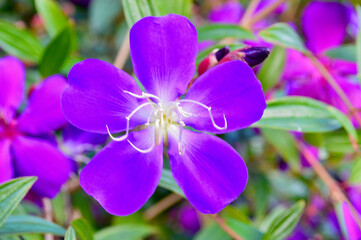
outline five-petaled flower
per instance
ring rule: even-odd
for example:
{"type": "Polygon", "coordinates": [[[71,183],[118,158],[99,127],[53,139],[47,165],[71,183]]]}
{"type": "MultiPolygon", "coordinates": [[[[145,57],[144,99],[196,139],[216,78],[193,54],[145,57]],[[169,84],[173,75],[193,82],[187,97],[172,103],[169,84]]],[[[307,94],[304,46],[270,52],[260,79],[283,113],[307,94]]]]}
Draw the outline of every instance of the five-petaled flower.
{"type": "Polygon", "coordinates": [[[29,99],[27,106],[19,116],[17,114],[17,109],[22,102],[25,89],[25,70],[21,62],[13,57],[4,57],[0,59],[0,172],[0,182],[8,180],[15,176],[37,176],[38,180],[32,189],[39,197],[54,197],[68,178],[71,170],[71,162],[59,150],[56,145],[56,139],[52,132],[57,129],[65,125],[66,121],[62,113],[60,103],[60,98],[62,91],[66,85],[66,81],[64,77],[57,75],[52,76],[46,79],[33,90],[29,99]]]}
{"type": "Polygon", "coordinates": [[[109,133],[113,141],[98,153],[82,171],[80,175],[80,183],[83,189],[97,200],[108,212],[118,215],[126,215],[137,211],[154,192],[162,175],[163,157],[163,144],[170,146],[168,151],[171,169],[174,178],[190,202],[202,213],[216,213],[238,197],[245,188],[248,178],[247,168],[239,154],[223,140],[211,135],[189,130],[186,126],[199,130],[217,134],[237,130],[248,126],[261,118],[266,105],[261,86],[250,67],[242,61],[231,61],[217,66],[201,75],[185,94],[187,86],[194,74],[197,49],[197,33],[193,25],[184,17],[171,14],[163,17],[147,17],[135,23],[130,32],[130,50],[135,74],[144,87],[146,92],[141,91],[133,78],[110,64],[103,61],[91,59],[79,63],[72,68],[68,76],[69,82],[62,95],[62,109],[67,119],[74,125],[84,130],[101,133],[109,133]],[[125,130],[125,135],[117,137],[112,134],[125,130]]]}

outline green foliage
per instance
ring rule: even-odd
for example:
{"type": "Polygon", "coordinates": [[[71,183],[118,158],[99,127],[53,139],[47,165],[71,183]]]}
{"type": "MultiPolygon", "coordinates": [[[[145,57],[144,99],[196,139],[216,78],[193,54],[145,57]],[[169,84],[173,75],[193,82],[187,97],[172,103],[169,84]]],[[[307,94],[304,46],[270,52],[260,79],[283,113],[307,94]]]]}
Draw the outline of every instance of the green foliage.
{"type": "Polygon", "coordinates": [[[270,54],[263,64],[262,65],[257,75],[263,87],[263,91],[265,92],[269,90],[279,83],[284,66],[286,56],[286,52],[284,48],[276,46],[272,50],[270,54]]]}
{"type": "Polygon", "coordinates": [[[276,150],[284,159],[290,166],[291,168],[295,170],[299,170],[300,165],[299,162],[299,155],[295,140],[292,134],[289,133],[285,131],[280,130],[268,129],[264,129],[263,128],[262,133],[268,143],[272,145],[276,150]]]}
{"type": "Polygon", "coordinates": [[[43,20],[44,21],[47,32],[49,33],[51,37],[55,37],[65,28],[69,26],[69,24],[68,20],[66,16],[57,2],[53,0],[35,0],[35,3],[36,9],[39,14],[43,20]]]}
{"type": "Polygon", "coordinates": [[[182,196],[184,196],[184,194],[182,190],[179,187],[175,181],[170,170],[166,169],[163,169],[162,176],[159,183],[159,186],[169,190],[178,194],[182,196]]]}
{"type": "Polygon", "coordinates": [[[8,218],[0,229],[0,236],[17,235],[33,233],[50,233],[55,235],[64,236],[66,232],[63,228],[55,224],[38,217],[26,215],[13,215],[8,218]]]}
{"type": "Polygon", "coordinates": [[[302,200],[295,204],[290,208],[286,210],[285,210],[276,217],[270,225],[262,239],[263,240],[270,240],[277,239],[281,240],[286,238],[293,230],[296,226],[302,216],[305,205],[305,202],[302,200]]]}
{"type": "Polygon", "coordinates": [[[220,40],[224,38],[229,37],[237,38],[237,40],[251,39],[255,39],[255,36],[249,31],[239,26],[230,24],[214,24],[210,25],[206,25],[201,27],[197,29],[198,35],[198,41],[213,40],[220,40]]]}
{"type": "Polygon", "coordinates": [[[353,184],[357,185],[361,183],[361,157],[356,157],[353,161],[353,163],[351,169],[351,175],[349,180],[351,184],[353,184]]]}
{"type": "Polygon", "coordinates": [[[347,44],[339,47],[328,50],[325,54],[330,57],[336,59],[341,59],[349,61],[356,62],[356,46],[353,44],[347,44]]]}
{"type": "Polygon", "coordinates": [[[146,225],[141,225],[126,224],[122,225],[105,228],[95,234],[94,239],[97,240],[116,240],[120,239],[125,240],[136,240],[144,238],[157,232],[156,229],[150,226],[146,225]]]}
{"type": "Polygon", "coordinates": [[[135,22],[136,22],[142,18],[148,16],[155,16],[159,15],[159,12],[157,8],[155,8],[154,4],[152,4],[153,0],[122,0],[123,9],[125,14],[126,20],[130,28],[135,22]]]}
{"type": "Polygon", "coordinates": [[[159,15],[163,16],[172,13],[185,16],[190,19],[192,13],[193,5],[193,0],[151,0],[152,4],[155,5],[159,12],[159,15]]]}
{"type": "Polygon", "coordinates": [[[206,226],[200,231],[197,233],[194,239],[195,240],[207,240],[214,239],[231,240],[231,237],[225,232],[223,230],[219,225],[214,222],[212,222],[212,223],[206,226]]]}
{"type": "Polygon", "coordinates": [[[78,237],[78,239],[83,240],[93,240],[93,230],[87,221],[83,218],[78,218],[80,219],[73,220],[71,224],[75,231],[78,237]]]}
{"type": "Polygon", "coordinates": [[[267,101],[267,107],[260,121],[257,122],[251,126],[257,127],[284,130],[288,130],[302,132],[324,132],[336,130],[342,126],[340,122],[334,117],[334,114],[329,111],[330,106],[318,101],[309,98],[299,97],[285,97],[267,101]]]}
{"type": "Polygon", "coordinates": [[[43,48],[39,41],[30,33],[26,30],[21,29],[14,25],[5,21],[0,20],[0,45],[3,50],[9,54],[13,55],[23,60],[31,62],[38,62],[42,54],[43,48]]]}
{"type": "Polygon", "coordinates": [[[59,72],[63,65],[69,55],[71,48],[71,33],[69,28],[66,27],[56,35],[48,45],[45,49],[41,58],[39,65],[39,71],[43,77],[47,77],[54,74],[59,72]]]}
{"type": "Polygon", "coordinates": [[[308,51],[305,46],[303,42],[296,32],[289,25],[285,23],[275,23],[269,27],[259,32],[259,36],[260,36],[266,41],[282,47],[295,49],[304,53],[308,51]]]}
{"type": "Polygon", "coordinates": [[[121,0],[94,0],[90,2],[89,15],[89,19],[90,29],[94,32],[100,34],[102,34],[109,30],[113,25],[117,16],[119,15],[122,10],[122,7],[121,0]]]}
{"type": "Polygon", "coordinates": [[[69,227],[65,235],[65,240],[76,240],[76,237],[74,229],[71,227],[69,227]]]}
{"type": "Polygon", "coordinates": [[[15,209],[24,197],[28,191],[37,179],[36,177],[25,177],[21,178],[17,178],[6,182],[0,185],[0,228],[4,223],[5,221],[15,209]]]}

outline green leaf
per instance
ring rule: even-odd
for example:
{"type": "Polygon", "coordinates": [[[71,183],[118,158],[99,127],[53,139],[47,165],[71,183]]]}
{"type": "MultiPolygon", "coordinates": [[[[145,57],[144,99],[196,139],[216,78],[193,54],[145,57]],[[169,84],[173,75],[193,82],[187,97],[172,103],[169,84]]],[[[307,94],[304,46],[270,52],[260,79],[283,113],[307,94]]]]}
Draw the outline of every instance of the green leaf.
{"type": "Polygon", "coordinates": [[[190,19],[192,12],[193,4],[193,0],[152,0],[153,6],[158,9],[159,13],[159,15],[166,15],[172,13],[185,16],[190,19]]]}
{"type": "Polygon", "coordinates": [[[359,80],[361,83],[361,23],[361,6],[359,5],[357,5],[356,8],[358,18],[359,26],[359,30],[356,39],[356,57],[357,61],[358,75],[359,80]]]}
{"type": "Polygon", "coordinates": [[[256,227],[253,226],[240,221],[232,218],[227,218],[226,221],[227,225],[245,240],[261,240],[263,236],[263,233],[259,231],[256,227]]]}
{"type": "Polygon", "coordinates": [[[265,40],[266,41],[282,47],[295,49],[304,53],[308,51],[305,46],[301,39],[298,35],[288,24],[284,23],[276,23],[265,29],[259,32],[259,36],[265,40]]]}
{"type": "Polygon", "coordinates": [[[328,50],[325,54],[330,57],[336,59],[341,59],[356,62],[356,46],[352,44],[347,44],[339,47],[328,50]]]}
{"type": "Polygon", "coordinates": [[[44,22],[47,31],[51,37],[54,37],[60,33],[64,28],[69,26],[69,23],[67,18],[60,6],[56,1],[52,0],[35,0],[35,6],[38,13],[41,17],[44,22]]]}
{"type": "Polygon", "coordinates": [[[43,77],[47,77],[54,74],[59,72],[63,65],[65,61],[69,55],[71,48],[71,35],[70,28],[66,27],[56,36],[52,40],[48,45],[45,50],[40,61],[39,66],[39,70],[42,76],[43,77]]]}
{"type": "Polygon", "coordinates": [[[333,107],[329,105],[328,104],[327,109],[339,122],[346,131],[355,138],[356,141],[358,141],[358,137],[357,132],[355,128],[349,118],[344,114],[334,107],[333,107]]]}
{"type": "MultiPolygon", "coordinates": [[[[337,131],[323,134],[324,144],[325,149],[329,152],[334,153],[340,153],[342,154],[347,153],[345,154],[351,153],[354,151],[349,139],[348,136],[347,132],[342,129],[337,131]]],[[[361,130],[357,132],[359,139],[361,136],[361,130]]]]}
{"type": "Polygon", "coordinates": [[[262,240],[271,240],[275,239],[280,240],[284,239],[290,234],[291,234],[294,229],[298,223],[302,215],[305,206],[305,202],[302,200],[295,204],[290,208],[286,210],[281,214],[274,219],[267,231],[263,237],[262,240]]]}
{"type": "Polygon", "coordinates": [[[213,24],[211,25],[206,25],[197,29],[198,35],[198,41],[213,40],[220,40],[224,38],[229,37],[235,38],[240,40],[249,39],[255,39],[255,36],[249,31],[237,25],[227,24],[213,24]]]}
{"type": "Polygon", "coordinates": [[[349,181],[352,185],[353,184],[357,185],[361,183],[361,157],[356,157],[353,161],[353,163],[351,169],[351,175],[349,181]]]}
{"type": "Polygon", "coordinates": [[[125,16],[127,22],[130,28],[135,22],[136,22],[142,18],[146,17],[147,16],[156,16],[160,15],[158,9],[154,7],[155,5],[152,0],[122,0],[122,3],[125,16]]]}
{"type": "Polygon", "coordinates": [[[300,166],[299,163],[299,155],[293,135],[285,131],[280,130],[268,129],[263,129],[262,132],[263,135],[269,144],[271,144],[277,151],[287,162],[291,167],[292,169],[297,170],[298,170],[300,166]]]}
{"type": "Polygon", "coordinates": [[[121,0],[92,0],[90,4],[89,11],[89,19],[90,29],[94,32],[100,34],[104,33],[112,27],[114,26],[114,22],[117,17],[122,11],[122,9],[121,0]]]}
{"type": "Polygon", "coordinates": [[[240,221],[245,223],[250,224],[252,223],[250,219],[241,211],[235,207],[231,205],[227,205],[222,211],[222,215],[223,214],[229,217],[240,221]]]}
{"type": "Polygon", "coordinates": [[[6,52],[11,55],[13,55],[23,60],[34,62],[38,62],[42,53],[43,48],[39,41],[32,34],[25,30],[20,29],[16,26],[12,24],[5,21],[0,20],[0,47],[6,52]]]}
{"type": "Polygon", "coordinates": [[[231,238],[217,223],[213,222],[211,224],[207,225],[200,230],[196,235],[194,238],[194,240],[207,240],[214,239],[231,240],[231,238]]]}
{"type": "Polygon", "coordinates": [[[0,229],[0,236],[13,235],[17,235],[31,233],[50,233],[55,235],[64,236],[66,232],[63,228],[51,222],[49,222],[41,218],[33,216],[23,215],[11,215],[6,221],[0,229]]]}
{"type": "Polygon", "coordinates": [[[179,195],[184,197],[185,196],[183,192],[179,187],[177,183],[175,181],[170,170],[166,169],[163,169],[162,174],[162,176],[159,183],[159,186],[171,191],[178,194],[179,195]]]}
{"type": "Polygon", "coordinates": [[[324,132],[336,130],[341,127],[340,121],[334,117],[334,112],[330,113],[328,105],[310,98],[300,97],[285,97],[268,101],[266,110],[265,110],[261,120],[252,125],[254,127],[267,128],[283,130],[289,130],[301,132],[324,132]]]}
{"type": "Polygon", "coordinates": [[[67,219],[66,212],[65,210],[64,212],[65,206],[65,197],[64,195],[68,193],[60,192],[59,192],[56,197],[52,199],[51,203],[55,222],[56,222],[62,225],[65,225],[67,219]]]}
{"type": "Polygon", "coordinates": [[[71,227],[69,227],[65,235],[65,240],[76,240],[76,237],[74,229],[71,227]]]}
{"type": "Polygon", "coordinates": [[[78,218],[80,219],[73,220],[71,224],[80,240],[93,240],[93,230],[86,220],[83,218],[78,218]]]}
{"type": "Polygon", "coordinates": [[[286,52],[284,48],[277,46],[275,46],[271,52],[269,56],[262,65],[258,73],[258,78],[260,81],[263,87],[263,91],[265,92],[273,87],[278,84],[280,78],[283,71],[286,55],[286,52]]]}
{"type": "Polygon", "coordinates": [[[23,177],[21,178],[17,178],[6,182],[0,185],[0,228],[4,223],[5,221],[15,209],[27,193],[36,180],[36,177],[23,177]]]}
{"type": "Polygon", "coordinates": [[[145,225],[126,224],[122,225],[105,228],[98,232],[94,235],[95,240],[120,240],[118,239],[127,240],[136,240],[145,238],[150,235],[156,233],[156,229],[150,226],[145,225]]]}

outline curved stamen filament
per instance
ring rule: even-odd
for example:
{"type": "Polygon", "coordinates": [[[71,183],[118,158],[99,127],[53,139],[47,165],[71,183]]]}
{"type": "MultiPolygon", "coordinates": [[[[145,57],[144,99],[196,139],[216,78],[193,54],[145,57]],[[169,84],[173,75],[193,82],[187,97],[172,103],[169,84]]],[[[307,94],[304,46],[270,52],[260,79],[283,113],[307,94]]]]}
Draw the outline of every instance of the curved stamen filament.
{"type": "Polygon", "coordinates": [[[153,98],[159,101],[160,101],[162,100],[158,97],[152,94],[147,93],[143,92],[142,91],[142,95],[139,95],[125,90],[122,92],[124,92],[134,97],[141,99],[147,98],[147,99],[149,98],[153,98]]]}
{"type": "Polygon", "coordinates": [[[193,103],[198,105],[208,110],[209,114],[212,124],[215,128],[219,130],[223,130],[227,129],[227,121],[225,115],[226,114],[223,114],[224,122],[224,126],[222,127],[218,126],[215,122],[211,111],[211,107],[207,106],[204,104],[193,100],[187,99],[183,99],[179,101],[180,103],[185,102],[193,103]]]}
{"type": "Polygon", "coordinates": [[[131,112],[126,118],[127,122],[126,131],[125,135],[124,135],[120,137],[115,137],[111,134],[107,124],[106,127],[107,131],[111,139],[115,141],[121,141],[126,140],[129,134],[130,122],[131,117],[138,111],[144,107],[150,105],[154,104],[150,102],[147,102],[140,105],[131,112]]]}
{"type": "Polygon", "coordinates": [[[144,150],[137,147],[129,140],[127,140],[128,142],[133,148],[142,153],[148,153],[153,150],[153,149],[155,145],[153,141],[152,145],[147,149],[144,149],[144,150]]]}

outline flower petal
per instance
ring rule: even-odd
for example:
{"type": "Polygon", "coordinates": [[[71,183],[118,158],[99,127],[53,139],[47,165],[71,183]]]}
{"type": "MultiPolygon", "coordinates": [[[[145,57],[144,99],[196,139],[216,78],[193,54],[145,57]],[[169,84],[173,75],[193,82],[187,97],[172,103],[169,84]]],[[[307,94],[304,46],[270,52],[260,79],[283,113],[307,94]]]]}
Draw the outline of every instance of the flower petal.
{"type": "Polygon", "coordinates": [[[7,57],[0,58],[0,119],[1,117],[1,112],[4,112],[5,116],[9,121],[11,119],[13,114],[16,109],[20,104],[23,99],[25,86],[25,70],[23,65],[18,59],[9,56],[7,57]]]}
{"type": "Polygon", "coordinates": [[[238,24],[240,21],[244,11],[242,5],[238,2],[228,2],[226,3],[218,6],[212,9],[209,14],[208,18],[211,22],[222,23],[231,23],[238,24]]]}
{"type": "Polygon", "coordinates": [[[239,61],[230,61],[212,68],[200,76],[191,87],[185,98],[197,101],[211,108],[212,113],[216,124],[221,127],[225,126],[223,114],[227,120],[227,129],[223,130],[217,130],[213,125],[209,115],[208,111],[204,108],[192,103],[182,103],[181,106],[186,112],[195,114],[197,116],[188,117],[183,119],[185,123],[199,130],[215,133],[228,132],[240,129],[246,127],[260,119],[266,106],[265,100],[261,85],[255,76],[253,71],[246,63],[239,61]]]}
{"type": "Polygon", "coordinates": [[[344,217],[346,227],[348,234],[350,240],[359,240],[361,237],[361,232],[360,228],[355,220],[349,207],[347,203],[343,201],[342,205],[342,209],[344,217]]]}
{"type": "Polygon", "coordinates": [[[0,139],[0,183],[1,183],[10,179],[13,177],[13,173],[12,158],[10,151],[10,140],[4,139],[0,139]]]}
{"type": "Polygon", "coordinates": [[[244,162],[237,152],[229,145],[225,142],[217,137],[211,135],[189,131],[184,129],[182,135],[182,146],[185,153],[181,156],[178,149],[179,135],[179,130],[174,126],[169,135],[169,151],[171,170],[176,181],[185,194],[190,203],[194,206],[201,212],[206,214],[210,213],[213,214],[218,212],[238,197],[244,190],[248,179],[248,175],[246,166],[244,162]]]}
{"type": "Polygon", "coordinates": [[[57,194],[61,187],[67,180],[71,170],[71,165],[69,160],[53,145],[43,140],[27,137],[20,136],[15,139],[13,144],[14,162],[17,176],[37,176],[38,178],[32,189],[36,193],[40,196],[53,198],[57,194]]]}
{"type": "MultiPolygon", "coordinates": [[[[105,210],[112,214],[121,216],[133,213],[143,206],[144,204],[154,192],[160,179],[162,170],[163,150],[162,144],[153,148],[152,152],[146,153],[142,153],[134,149],[127,141],[117,142],[113,141],[104,148],[85,166],[80,175],[80,183],[85,192],[93,197],[103,206],[105,210]]],[[[148,129],[138,132],[131,132],[130,139],[135,146],[142,149],[148,148],[154,141],[154,130],[148,129]]]]}
{"type": "Polygon", "coordinates": [[[62,92],[66,85],[66,79],[60,75],[54,75],[49,77],[42,82],[37,87],[32,93],[30,97],[28,106],[21,115],[18,120],[18,127],[21,131],[26,132],[32,134],[37,134],[48,133],[61,127],[65,125],[66,121],[61,110],[60,101],[60,97],[62,92]]]}
{"type": "Polygon", "coordinates": [[[338,46],[343,42],[346,35],[346,30],[349,20],[349,14],[347,7],[341,3],[335,2],[313,1],[308,4],[304,10],[302,17],[302,28],[305,35],[306,40],[306,44],[310,50],[316,53],[322,52],[326,49],[338,46]]]}
{"type": "Polygon", "coordinates": [[[194,75],[197,50],[197,33],[195,28],[189,20],[185,17],[173,14],[171,14],[161,17],[146,17],[134,24],[130,32],[130,50],[133,63],[134,71],[136,75],[145,88],[146,92],[154,94],[164,100],[172,101],[185,92],[188,84],[194,75]]]}
{"type": "MultiPolygon", "coordinates": [[[[111,131],[118,132],[122,131],[126,129],[126,121],[125,117],[129,115],[132,111],[142,103],[146,102],[146,100],[139,100],[123,91],[128,91],[137,94],[142,94],[134,79],[124,72],[118,69],[109,63],[101,60],[91,59],[87,59],[75,65],[68,74],[69,85],[65,89],[62,95],[61,103],[63,112],[68,121],[80,129],[87,131],[101,133],[107,133],[106,124],[111,131]]],[[[141,123],[145,123],[148,116],[148,111],[144,110],[140,111],[131,118],[130,125],[131,128],[141,123]]]]}
{"type": "Polygon", "coordinates": [[[79,145],[83,144],[92,145],[100,145],[105,143],[109,135],[105,134],[101,134],[89,132],[81,130],[70,124],[68,124],[62,131],[63,141],[65,144],[74,145],[79,145]]]}

